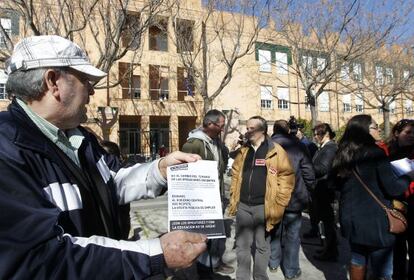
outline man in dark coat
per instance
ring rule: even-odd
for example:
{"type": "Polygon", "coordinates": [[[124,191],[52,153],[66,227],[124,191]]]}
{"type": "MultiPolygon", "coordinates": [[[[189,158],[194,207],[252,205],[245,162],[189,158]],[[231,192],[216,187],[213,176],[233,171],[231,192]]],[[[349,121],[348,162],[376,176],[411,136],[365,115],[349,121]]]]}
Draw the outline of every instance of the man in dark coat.
{"type": "Polygon", "coordinates": [[[286,151],[295,172],[295,186],[288,206],[285,211],[282,222],[274,231],[272,235],[271,246],[271,254],[269,262],[269,267],[271,272],[276,271],[277,267],[280,265],[286,279],[293,279],[299,277],[301,273],[299,265],[300,234],[302,210],[306,208],[309,200],[309,193],[314,186],[315,180],[315,176],[312,164],[306,148],[298,139],[290,134],[290,130],[287,121],[283,120],[279,120],[274,123],[272,140],[282,146],[286,151]]]}

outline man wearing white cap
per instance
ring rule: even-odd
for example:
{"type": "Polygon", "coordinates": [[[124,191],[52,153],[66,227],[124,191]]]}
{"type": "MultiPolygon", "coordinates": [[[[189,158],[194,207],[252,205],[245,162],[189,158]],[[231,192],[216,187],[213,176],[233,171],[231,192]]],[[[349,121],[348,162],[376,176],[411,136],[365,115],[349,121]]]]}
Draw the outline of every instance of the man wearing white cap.
{"type": "Polygon", "coordinates": [[[172,268],[188,267],[192,262],[206,247],[204,235],[179,231],[168,233],[158,239],[135,241],[118,241],[120,234],[118,205],[142,198],[157,196],[166,185],[166,168],[171,165],[198,160],[200,156],[178,152],[171,153],[166,157],[148,164],[136,165],[122,169],[117,158],[106,153],[99,145],[95,137],[79,125],[87,120],[86,109],[90,95],[94,94],[93,85],[107,74],[91,65],[84,51],[74,43],[58,36],[37,36],[23,39],[16,46],[7,66],[8,79],[6,87],[13,100],[7,112],[0,113],[0,235],[0,279],[142,279],[162,273],[165,266],[172,268]]]}

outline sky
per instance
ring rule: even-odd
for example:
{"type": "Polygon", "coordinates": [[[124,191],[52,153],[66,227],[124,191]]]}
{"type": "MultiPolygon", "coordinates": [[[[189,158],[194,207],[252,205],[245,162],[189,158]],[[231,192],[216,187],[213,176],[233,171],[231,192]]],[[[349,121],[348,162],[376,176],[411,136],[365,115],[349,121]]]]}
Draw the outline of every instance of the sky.
{"type": "MultiPolygon", "coordinates": [[[[393,37],[398,38],[398,42],[405,42],[410,40],[412,45],[414,45],[414,0],[359,0],[362,9],[366,11],[371,12],[377,15],[381,15],[388,14],[395,10],[400,17],[400,19],[405,18],[404,25],[400,25],[394,29],[393,37]]],[[[291,0],[293,9],[300,9],[306,6],[303,10],[305,18],[307,15],[312,16],[312,13],[309,13],[313,3],[324,1],[329,3],[335,1],[337,2],[342,1],[349,4],[353,2],[353,0],[291,0]]],[[[267,3],[276,3],[278,0],[257,0],[259,3],[258,7],[264,8],[267,3]]],[[[227,4],[232,1],[227,0],[217,0],[227,4]]],[[[234,3],[240,3],[244,0],[233,0],[234,3]]],[[[209,0],[202,0],[204,4],[209,0]]],[[[237,12],[237,5],[233,10],[237,12]]],[[[390,17],[386,17],[386,20],[391,20],[390,17]]],[[[256,14],[261,12],[256,10],[256,14]]]]}

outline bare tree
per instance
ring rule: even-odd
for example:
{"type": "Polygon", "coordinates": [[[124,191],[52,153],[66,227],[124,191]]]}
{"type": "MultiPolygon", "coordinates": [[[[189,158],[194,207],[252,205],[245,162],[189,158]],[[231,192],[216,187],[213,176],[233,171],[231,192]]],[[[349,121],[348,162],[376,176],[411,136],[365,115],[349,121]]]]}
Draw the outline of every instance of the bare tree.
{"type": "Polygon", "coordinates": [[[271,6],[270,1],[247,0],[239,1],[217,0],[208,0],[205,5],[205,9],[196,22],[187,22],[181,19],[185,17],[180,8],[180,1],[176,1],[177,8],[172,16],[175,22],[174,31],[175,41],[181,62],[187,73],[187,84],[201,94],[204,104],[204,112],[208,111],[217,97],[230,82],[233,76],[237,62],[242,58],[254,52],[254,46],[262,31],[268,23],[268,13],[271,6]],[[213,72],[215,81],[214,88],[208,88],[210,78],[213,72]],[[217,73],[223,73],[219,78],[217,73]]]}
{"type": "MultiPolygon", "coordinates": [[[[140,1],[124,0],[49,0],[45,1],[33,0],[5,0],[0,5],[0,13],[6,13],[19,17],[21,26],[19,36],[55,34],[75,41],[88,51],[93,62],[96,66],[108,74],[107,79],[103,79],[95,88],[107,90],[106,106],[110,106],[111,98],[110,89],[119,85],[121,81],[130,78],[134,67],[129,67],[122,77],[111,75],[112,68],[122,59],[127,61],[135,67],[140,58],[142,37],[157,14],[169,9],[161,0],[140,1]]],[[[0,50],[0,61],[5,61],[12,51],[15,40],[0,22],[0,35],[4,39],[6,47],[0,50]]],[[[102,129],[104,139],[109,138],[109,129],[117,122],[117,113],[110,121],[105,117],[95,118],[102,129]]]]}
{"type": "Polygon", "coordinates": [[[305,95],[306,104],[310,107],[312,122],[314,126],[318,120],[317,109],[318,98],[322,93],[332,91],[331,86],[340,70],[343,64],[361,59],[366,55],[395,38],[393,32],[407,20],[406,11],[410,10],[412,4],[405,1],[396,1],[388,3],[387,9],[380,8],[384,1],[367,2],[358,0],[321,0],[317,1],[294,1],[289,8],[276,10],[273,17],[276,23],[276,28],[283,41],[290,49],[292,64],[287,67],[287,71],[297,77],[305,95]]]}
{"type": "MultiPolygon", "coordinates": [[[[4,0],[0,6],[0,13],[4,14],[6,18],[17,19],[17,21],[12,23],[17,25],[17,32],[20,37],[24,37],[30,35],[36,35],[58,34],[63,37],[73,39],[76,34],[83,31],[86,27],[91,15],[93,14],[99,0],[75,0],[71,1],[67,0],[45,1],[26,0],[4,0]]],[[[6,28],[0,22],[0,32],[5,42],[6,48],[4,48],[0,54],[0,60],[3,61],[7,58],[14,46],[14,42],[10,32],[7,32],[6,28]]]]}
{"type": "Polygon", "coordinates": [[[396,45],[389,48],[380,48],[364,56],[364,64],[359,61],[354,61],[343,65],[338,80],[338,85],[340,85],[340,94],[346,94],[353,93],[358,99],[362,100],[366,109],[377,109],[382,112],[384,127],[384,134],[389,136],[390,130],[390,113],[396,113],[398,109],[409,114],[412,107],[403,102],[407,100],[413,100],[414,94],[412,86],[414,75],[413,70],[414,62],[412,56],[413,55],[410,47],[396,46],[396,45]]]}

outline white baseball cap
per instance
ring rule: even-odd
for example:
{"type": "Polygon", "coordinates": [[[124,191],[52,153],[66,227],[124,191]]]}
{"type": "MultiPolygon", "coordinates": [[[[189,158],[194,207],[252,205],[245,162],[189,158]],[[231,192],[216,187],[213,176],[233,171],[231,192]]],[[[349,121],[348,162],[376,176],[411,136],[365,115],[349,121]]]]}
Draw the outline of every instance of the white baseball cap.
{"type": "Polygon", "coordinates": [[[69,67],[86,74],[91,81],[98,81],[107,74],[91,64],[85,52],[76,44],[71,41],[59,36],[53,35],[48,35],[46,36],[36,36],[24,38],[16,44],[12,55],[7,62],[6,74],[10,74],[20,69],[25,70],[47,67],[69,67]]]}

